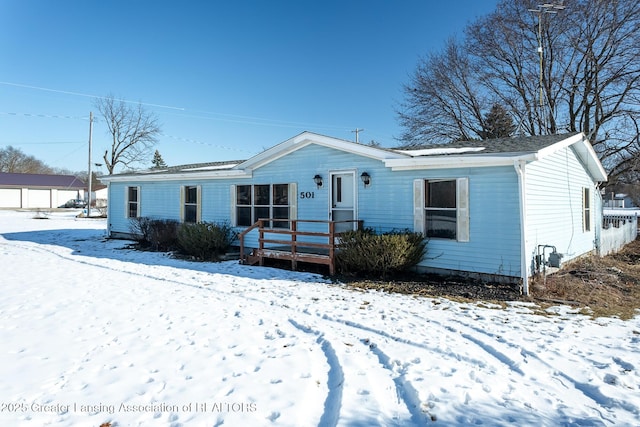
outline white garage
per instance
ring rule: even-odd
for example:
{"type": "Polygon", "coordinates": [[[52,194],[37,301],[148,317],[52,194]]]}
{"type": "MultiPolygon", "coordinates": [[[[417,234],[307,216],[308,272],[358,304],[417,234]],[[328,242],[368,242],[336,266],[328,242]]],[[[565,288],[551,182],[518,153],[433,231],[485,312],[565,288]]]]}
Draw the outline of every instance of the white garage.
{"type": "Polygon", "coordinates": [[[86,184],[75,176],[69,175],[29,174],[13,173],[0,173],[0,208],[11,208],[15,209],[26,208],[57,208],[72,199],[85,199],[86,184]]]}
{"type": "Polygon", "coordinates": [[[0,188],[0,208],[19,208],[21,205],[21,189],[17,188],[0,188]]]}

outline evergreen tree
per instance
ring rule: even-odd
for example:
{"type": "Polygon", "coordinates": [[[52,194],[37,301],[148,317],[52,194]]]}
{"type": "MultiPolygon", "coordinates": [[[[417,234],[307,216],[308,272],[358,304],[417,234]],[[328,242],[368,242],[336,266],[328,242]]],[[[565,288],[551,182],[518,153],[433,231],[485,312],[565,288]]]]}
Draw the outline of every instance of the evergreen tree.
{"type": "Polygon", "coordinates": [[[158,150],[155,150],[154,156],[152,161],[153,167],[152,165],[152,169],[162,169],[167,167],[167,166],[158,150]]]}
{"type": "Polygon", "coordinates": [[[499,104],[494,104],[489,112],[484,116],[483,130],[481,133],[482,139],[493,139],[507,137],[511,136],[511,135],[515,129],[512,118],[504,107],[499,104]]]}

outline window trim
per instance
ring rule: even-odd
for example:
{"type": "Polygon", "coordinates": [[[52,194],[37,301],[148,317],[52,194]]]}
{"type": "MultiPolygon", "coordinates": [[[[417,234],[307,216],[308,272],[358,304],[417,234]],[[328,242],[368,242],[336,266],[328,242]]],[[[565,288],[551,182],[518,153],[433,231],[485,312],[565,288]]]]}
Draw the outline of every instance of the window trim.
{"type": "Polygon", "coordinates": [[[582,213],[583,232],[590,232],[591,230],[592,217],[591,213],[592,209],[591,207],[592,203],[591,202],[591,198],[590,194],[591,194],[590,188],[586,187],[583,187],[582,192],[582,213]]]}
{"type": "Polygon", "coordinates": [[[451,239],[434,237],[434,239],[446,241],[469,242],[470,238],[469,192],[469,177],[460,177],[458,178],[423,178],[415,179],[413,183],[414,231],[422,234],[427,238],[426,222],[425,191],[425,185],[426,181],[456,181],[456,239],[451,239]]]}
{"type": "MultiPolygon", "coordinates": [[[[457,189],[457,183],[456,179],[424,179],[425,194],[424,202],[425,216],[425,236],[430,239],[434,239],[457,240],[458,232],[457,234],[458,212],[457,189]],[[453,213],[455,218],[454,237],[434,236],[428,236],[429,231],[426,222],[430,212],[442,212],[453,213]],[[431,191],[431,184],[435,184],[437,183],[452,183],[456,192],[453,197],[455,206],[453,207],[431,206],[428,205],[428,201],[431,191]],[[428,187],[430,191],[426,191],[428,187]]],[[[447,230],[447,235],[449,231],[447,230]]]]}
{"type": "Polygon", "coordinates": [[[124,190],[125,194],[125,218],[129,218],[134,219],[140,217],[141,207],[140,201],[141,197],[141,186],[125,186],[124,190]],[[132,203],[136,203],[136,216],[134,217],[130,216],[131,211],[130,206],[132,203]],[[136,200],[134,201],[130,200],[130,189],[136,189],[136,200]]]}
{"type": "MultiPolygon", "coordinates": [[[[274,208],[287,208],[288,214],[288,218],[281,218],[284,220],[292,220],[297,218],[297,187],[296,183],[285,183],[279,182],[265,184],[261,183],[241,184],[231,185],[230,195],[231,197],[231,218],[233,226],[238,227],[249,227],[255,223],[259,218],[255,218],[255,210],[257,207],[269,209],[269,218],[274,218],[274,208]],[[255,186],[269,185],[269,205],[255,205],[255,186]],[[281,185],[288,185],[287,196],[287,204],[274,204],[274,188],[281,185]],[[237,202],[237,192],[239,186],[246,186],[250,187],[250,194],[249,198],[250,204],[245,204],[239,205],[237,202]],[[238,225],[238,208],[250,208],[250,225],[238,225]]],[[[290,221],[287,226],[282,228],[290,228],[290,221]]]]}
{"type": "Polygon", "coordinates": [[[201,214],[202,208],[202,193],[200,185],[184,185],[180,187],[180,222],[186,222],[186,209],[187,205],[196,207],[196,214],[195,223],[199,223],[202,222],[201,214]],[[196,203],[191,203],[187,204],[186,199],[186,192],[191,188],[196,188],[196,203]]]}

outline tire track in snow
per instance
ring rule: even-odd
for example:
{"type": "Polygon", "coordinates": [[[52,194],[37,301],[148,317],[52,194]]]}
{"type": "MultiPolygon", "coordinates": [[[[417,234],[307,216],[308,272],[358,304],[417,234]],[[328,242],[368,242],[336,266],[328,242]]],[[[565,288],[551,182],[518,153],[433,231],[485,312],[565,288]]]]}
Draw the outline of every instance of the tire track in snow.
{"type": "MultiPolygon", "coordinates": [[[[485,352],[503,364],[507,366],[510,370],[515,372],[522,376],[526,375],[519,367],[517,362],[502,352],[497,349],[491,344],[485,342],[477,338],[470,334],[459,331],[452,327],[443,327],[451,332],[455,333],[459,333],[461,337],[481,348],[485,352]]],[[[452,321],[458,322],[452,319],[452,321]]]]}
{"type": "MultiPolygon", "coordinates": [[[[423,343],[416,342],[408,339],[395,336],[384,331],[366,326],[353,321],[336,319],[324,314],[320,318],[324,320],[341,324],[353,328],[375,334],[383,338],[387,338],[387,339],[414,347],[426,350],[433,353],[439,353],[444,356],[451,356],[451,352],[443,351],[442,349],[429,346],[423,343]]],[[[454,356],[460,361],[480,366],[484,366],[485,362],[479,359],[471,358],[467,358],[457,354],[454,356]]],[[[445,330],[452,332],[441,324],[436,322],[435,324],[445,330]]]]}
{"type": "Polygon", "coordinates": [[[555,368],[549,363],[541,359],[534,353],[526,349],[522,349],[522,355],[536,360],[541,364],[545,365],[555,375],[563,378],[570,382],[572,387],[580,392],[586,397],[597,404],[591,408],[599,412],[602,418],[614,424],[615,420],[608,419],[600,412],[599,407],[603,407],[608,409],[617,408],[625,410],[638,417],[640,414],[640,408],[626,402],[620,401],[614,398],[604,395],[596,385],[578,381],[568,374],[555,368]]]}
{"type": "MultiPolygon", "coordinates": [[[[529,370],[538,373],[543,371],[547,371],[559,381],[562,377],[572,385],[562,384],[568,389],[572,388],[578,391],[588,399],[596,404],[591,408],[598,412],[603,420],[614,423],[614,421],[607,418],[600,410],[601,407],[609,409],[618,407],[631,413],[637,417],[640,413],[640,409],[627,403],[605,395],[596,385],[581,382],[575,379],[569,374],[554,366],[549,362],[542,359],[534,352],[514,343],[505,341],[501,341],[499,344],[518,352],[522,357],[522,362],[530,366],[529,370]]],[[[456,323],[465,329],[471,330],[472,334],[460,332],[462,337],[479,346],[500,360],[504,358],[504,363],[515,366],[514,370],[524,376],[527,375],[517,365],[516,361],[510,358],[505,354],[477,337],[483,335],[493,339],[498,339],[496,335],[483,329],[468,325],[461,321],[456,319],[451,319],[451,321],[456,323]]]]}
{"type": "Polygon", "coordinates": [[[394,373],[393,380],[398,398],[402,401],[411,415],[411,420],[415,426],[424,426],[430,421],[435,421],[423,411],[420,398],[418,393],[409,380],[405,379],[407,371],[406,366],[397,370],[392,362],[390,357],[381,350],[376,344],[366,340],[360,340],[363,344],[368,346],[369,350],[376,356],[380,364],[384,368],[394,373]]]}
{"type": "Polygon", "coordinates": [[[316,342],[320,345],[329,366],[328,378],[327,379],[328,393],[324,403],[324,411],[319,423],[320,427],[333,427],[337,425],[340,416],[340,412],[342,404],[342,399],[344,379],[344,372],[333,347],[329,341],[325,339],[323,334],[308,327],[300,324],[289,318],[289,322],[300,331],[317,336],[316,342]]]}

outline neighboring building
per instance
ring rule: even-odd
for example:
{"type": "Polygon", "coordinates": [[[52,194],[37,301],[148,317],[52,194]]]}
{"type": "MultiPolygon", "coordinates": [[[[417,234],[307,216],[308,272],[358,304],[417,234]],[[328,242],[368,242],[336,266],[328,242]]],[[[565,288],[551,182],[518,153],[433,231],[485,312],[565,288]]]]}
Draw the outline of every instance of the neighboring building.
{"type": "Polygon", "coordinates": [[[0,173],[0,208],[57,208],[72,199],[83,199],[86,191],[86,184],[75,176],[67,175],[33,174],[15,173],[0,173]]]}
{"type": "Polygon", "coordinates": [[[636,209],[637,207],[633,202],[632,198],[626,194],[620,193],[614,193],[612,192],[605,195],[603,199],[604,203],[604,207],[610,209],[636,209]]]}
{"type": "MultiPolygon", "coordinates": [[[[510,138],[401,149],[383,149],[305,132],[244,161],[212,163],[100,177],[109,187],[108,231],[111,236],[126,236],[130,231],[130,219],[139,216],[191,221],[229,222],[239,231],[245,230],[259,218],[311,220],[361,220],[365,226],[381,232],[402,229],[419,231],[429,238],[428,253],[419,266],[425,270],[480,275],[521,283],[526,294],[529,278],[535,273],[537,256],[557,250],[565,261],[592,251],[598,246],[602,207],[598,186],[607,176],[588,140],[580,133],[547,136],[510,138]]],[[[246,234],[245,246],[258,247],[258,231],[246,234]]]]}
{"type": "Polygon", "coordinates": [[[105,185],[97,185],[92,187],[92,198],[91,196],[92,201],[96,207],[106,207],[108,202],[108,187],[105,185]]]}

